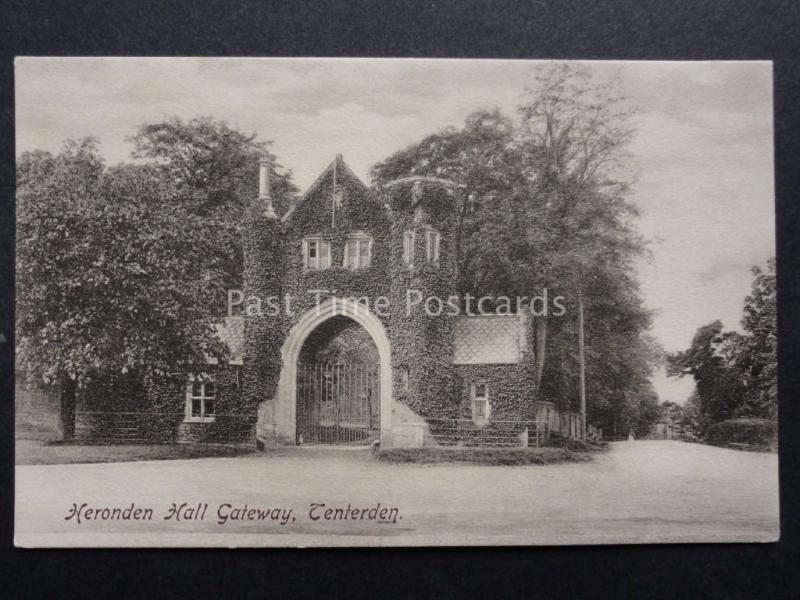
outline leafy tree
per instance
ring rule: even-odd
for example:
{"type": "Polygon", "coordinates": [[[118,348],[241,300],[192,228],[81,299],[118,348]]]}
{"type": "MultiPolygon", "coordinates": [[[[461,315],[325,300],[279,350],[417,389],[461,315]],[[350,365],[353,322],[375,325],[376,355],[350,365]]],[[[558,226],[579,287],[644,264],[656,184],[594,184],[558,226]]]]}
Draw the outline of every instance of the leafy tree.
{"type": "Polygon", "coordinates": [[[733,359],[724,351],[729,339],[723,332],[723,324],[718,320],[698,329],[692,341],[690,348],[683,352],[674,353],[667,358],[667,374],[671,376],[682,376],[689,375],[694,378],[697,388],[697,395],[701,418],[700,427],[702,433],[712,423],[734,417],[737,407],[743,403],[744,390],[741,378],[733,366],[733,359]]]}
{"type": "MultiPolygon", "coordinates": [[[[398,177],[420,175],[449,178],[462,185],[456,245],[460,292],[475,295],[530,296],[546,288],[552,297],[563,294],[569,300],[568,315],[575,315],[577,291],[581,291],[586,299],[587,361],[591,416],[602,425],[610,425],[626,404],[626,393],[641,390],[661,354],[656,344],[644,335],[651,322],[651,314],[644,308],[634,270],[634,261],[645,253],[645,243],[632,224],[637,208],[625,198],[631,183],[615,176],[628,158],[625,149],[633,133],[629,111],[615,84],[595,84],[586,69],[561,65],[538,72],[534,88],[528,91],[515,121],[495,111],[479,111],[469,117],[462,129],[449,128],[428,137],[374,166],[371,173],[378,186],[398,177]]],[[[574,318],[536,318],[536,361],[541,395],[569,407],[577,396],[577,344],[574,318]]]]}
{"type": "Polygon", "coordinates": [[[246,134],[230,127],[227,123],[206,117],[196,118],[187,121],[175,117],[156,123],[143,125],[129,140],[135,145],[134,157],[145,160],[160,169],[163,178],[175,187],[177,197],[187,211],[200,217],[214,219],[217,226],[210,232],[220,246],[227,249],[226,284],[229,289],[241,289],[243,268],[242,230],[245,209],[257,194],[259,159],[265,157],[271,161],[274,173],[271,182],[272,194],[276,210],[281,216],[294,201],[298,190],[292,180],[291,172],[283,170],[276,157],[270,150],[271,142],[258,140],[255,134],[246,134]]]}
{"type": "Polygon", "coordinates": [[[743,332],[724,332],[720,320],[699,328],[688,350],[668,356],[668,374],[674,376],[692,375],[697,385],[695,403],[699,414],[698,427],[704,433],[711,424],[736,417],[777,418],[777,341],[775,261],[771,258],[765,271],[756,266],[752,270],[754,277],[751,294],[746,297],[742,322],[743,332]]]}
{"type": "Polygon", "coordinates": [[[745,416],[777,418],[777,328],[775,259],[771,258],[765,271],[756,266],[752,270],[754,277],[751,294],[746,297],[742,325],[746,335],[737,337],[736,364],[743,376],[746,389],[746,400],[741,412],[745,416]]]}
{"type": "Polygon", "coordinates": [[[29,377],[45,384],[60,384],[65,435],[72,433],[76,388],[94,380],[132,372],[161,374],[177,371],[184,362],[203,362],[208,355],[222,357],[226,353],[212,333],[212,323],[221,311],[218,300],[226,282],[226,248],[220,246],[214,232],[219,224],[213,216],[202,217],[181,202],[180,190],[163,177],[160,170],[149,165],[106,168],[92,139],[68,142],[57,156],[42,152],[25,153],[18,162],[17,209],[17,319],[18,361],[29,377]]]}

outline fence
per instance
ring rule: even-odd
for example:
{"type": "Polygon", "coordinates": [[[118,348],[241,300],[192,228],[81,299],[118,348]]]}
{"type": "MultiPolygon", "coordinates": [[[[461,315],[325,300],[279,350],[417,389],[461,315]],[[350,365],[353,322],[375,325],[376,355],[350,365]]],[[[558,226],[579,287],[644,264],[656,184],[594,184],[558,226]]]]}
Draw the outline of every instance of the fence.
{"type": "Polygon", "coordinates": [[[547,443],[549,436],[549,428],[547,423],[543,421],[492,421],[484,426],[478,426],[470,419],[454,419],[426,418],[431,435],[438,445],[446,446],[487,447],[526,447],[531,446],[538,447],[547,443]]]}
{"type": "Polygon", "coordinates": [[[79,411],[75,412],[75,427],[74,438],[78,440],[117,443],[159,443],[182,442],[244,443],[254,443],[255,435],[255,417],[229,414],[219,414],[186,420],[186,412],[124,412],[79,411]]]}

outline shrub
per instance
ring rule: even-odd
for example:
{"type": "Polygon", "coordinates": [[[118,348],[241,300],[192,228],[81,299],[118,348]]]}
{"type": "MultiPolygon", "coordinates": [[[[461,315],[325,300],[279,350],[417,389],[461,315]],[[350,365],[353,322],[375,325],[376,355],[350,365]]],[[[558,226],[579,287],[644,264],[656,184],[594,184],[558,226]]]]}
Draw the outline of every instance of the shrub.
{"type": "Polygon", "coordinates": [[[715,423],[708,428],[706,435],[706,441],[712,444],[723,445],[736,443],[757,446],[767,446],[771,444],[776,436],[777,432],[775,423],[771,420],[750,418],[752,419],[733,419],[715,423]]]}
{"type": "Polygon", "coordinates": [[[583,452],[575,452],[562,448],[458,448],[427,447],[423,448],[405,448],[378,450],[373,456],[381,462],[426,464],[439,463],[463,463],[487,465],[542,465],[561,462],[583,462],[591,460],[590,454],[583,452]]]}

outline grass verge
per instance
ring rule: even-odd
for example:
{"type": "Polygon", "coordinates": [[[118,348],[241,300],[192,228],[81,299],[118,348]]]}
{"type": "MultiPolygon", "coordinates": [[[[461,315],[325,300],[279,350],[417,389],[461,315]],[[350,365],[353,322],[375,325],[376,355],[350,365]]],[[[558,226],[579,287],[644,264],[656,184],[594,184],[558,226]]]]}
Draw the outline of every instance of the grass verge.
{"type": "Polygon", "coordinates": [[[232,457],[253,453],[256,449],[251,446],[216,444],[159,444],[155,445],[137,444],[93,444],[89,445],[48,443],[37,441],[17,439],[15,447],[16,465],[41,465],[127,462],[160,460],[172,460],[217,457],[232,457]]]}
{"type": "Polygon", "coordinates": [[[567,462],[585,462],[591,460],[591,454],[596,449],[575,450],[568,448],[545,447],[537,448],[476,448],[425,447],[421,448],[404,448],[377,450],[373,457],[382,462],[400,464],[404,463],[423,464],[443,464],[461,463],[485,465],[542,465],[567,462]]]}

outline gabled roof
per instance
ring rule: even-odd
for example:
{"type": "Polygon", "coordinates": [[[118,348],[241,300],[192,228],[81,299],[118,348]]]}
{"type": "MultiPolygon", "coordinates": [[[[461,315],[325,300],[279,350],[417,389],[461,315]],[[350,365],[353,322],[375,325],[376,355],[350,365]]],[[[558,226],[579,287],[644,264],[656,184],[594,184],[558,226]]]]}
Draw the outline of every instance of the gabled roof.
{"type": "Polygon", "coordinates": [[[521,362],[526,348],[526,328],[523,320],[518,315],[462,316],[455,318],[454,364],[515,364],[521,362]]]}
{"type": "Polygon", "coordinates": [[[344,161],[341,154],[337,154],[335,158],[317,178],[302,195],[298,201],[285,213],[281,219],[285,223],[298,207],[304,203],[309,196],[313,195],[330,174],[331,177],[335,173],[337,181],[345,180],[356,184],[365,190],[369,189],[344,161]]]}

